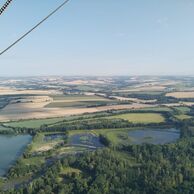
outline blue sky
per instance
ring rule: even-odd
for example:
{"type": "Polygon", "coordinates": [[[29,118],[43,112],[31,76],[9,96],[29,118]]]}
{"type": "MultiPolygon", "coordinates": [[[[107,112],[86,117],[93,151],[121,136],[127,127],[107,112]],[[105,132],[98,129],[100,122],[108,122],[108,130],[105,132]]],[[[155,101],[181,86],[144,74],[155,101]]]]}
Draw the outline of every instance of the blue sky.
{"type": "MultiPolygon", "coordinates": [[[[19,44],[7,53],[0,57],[0,76],[55,75],[148,75],[182,75],[194,75],[194,0],[104,0],[71,0],[64,8],[19,44]]],[[[2,50],[30,28],[39,21],[63,1],[59,0],[14,0],[12,4],[6,12],[0,18],[0,49],[2,50]]],[[[1,0],[0,5],[5,1],[1,0]]]]}

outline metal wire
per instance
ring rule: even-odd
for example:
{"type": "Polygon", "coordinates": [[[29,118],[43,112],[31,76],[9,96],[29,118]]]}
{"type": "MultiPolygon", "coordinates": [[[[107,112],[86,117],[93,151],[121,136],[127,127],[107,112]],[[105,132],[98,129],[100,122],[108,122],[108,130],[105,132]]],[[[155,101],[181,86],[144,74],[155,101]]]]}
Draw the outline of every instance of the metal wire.
{"type": "Polygon", "coordinates": [[[70,1],[71,0],[66,0],[61,4],[53,11],[43,19],[37,24],[23,35],[14,42],[9,46],[7,48],[0,52],[0,56],[2,55],[9,50],[23,39],[38,27],[47,20],[54,14],[58,11],[70,1]]]}
{"type": "Polygon", "coordinates": [[[4,4],[0,9],[0,15],[4,14],[3,13],[10,4],[12,1],[13,0],[7,0],[4,4]]]}

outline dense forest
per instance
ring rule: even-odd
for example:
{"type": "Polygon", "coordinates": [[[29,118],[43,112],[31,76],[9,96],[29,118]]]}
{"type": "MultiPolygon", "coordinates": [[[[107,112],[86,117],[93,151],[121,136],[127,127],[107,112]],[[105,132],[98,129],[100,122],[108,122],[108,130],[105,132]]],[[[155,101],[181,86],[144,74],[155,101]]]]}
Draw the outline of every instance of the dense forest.
{"type": "Polygon", "coordinates": [[[175,144],[159,145],[150,145],[128,146],[116,149],[107,148],[93,152],[84,153],[78,157],[76,156],[69,156],[57,162],[38,178],[33,180],[27,187],[21,188],[17,191],[4,192],[11,194],[20,193],[39,194],[44,193],[51,194],[55,193],[66,194],[124,194],[129,193],[133,194],[152,193],[169,193],[173,194],[178,193],[194,193],[194,138],[184,138],[175,144]]]}

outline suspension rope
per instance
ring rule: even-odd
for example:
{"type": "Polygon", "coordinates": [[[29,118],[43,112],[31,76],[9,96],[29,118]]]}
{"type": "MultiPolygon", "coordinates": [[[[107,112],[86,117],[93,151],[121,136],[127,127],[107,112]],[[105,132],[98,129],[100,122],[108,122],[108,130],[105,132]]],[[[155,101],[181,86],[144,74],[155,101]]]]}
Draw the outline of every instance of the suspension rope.
{"type": "Polygon", "coordinates": [[[71,0],[66,0],[61,4],[53,11],[43,19],[37,24],[23,35],[14,42],[9,46],[7,48],[0,52],[0,56],[2,55],[9,50],[23,39],[38,27],[47,20],[58,11],[70,1],[71,0]]]}
{"type": "Polygon", "coordinates": [[[4,4],[0,9],[0,15],[4,14],[3,13],[10,4],[12,1],[13,0],[7,0],[4,4]]]}

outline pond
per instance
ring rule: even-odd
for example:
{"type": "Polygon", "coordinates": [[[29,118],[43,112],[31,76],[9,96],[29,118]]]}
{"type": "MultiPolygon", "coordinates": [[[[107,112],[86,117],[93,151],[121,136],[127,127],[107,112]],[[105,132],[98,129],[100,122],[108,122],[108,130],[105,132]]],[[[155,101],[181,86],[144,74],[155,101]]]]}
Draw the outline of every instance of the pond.
{"type": "Polygon", "coordinates": [[[1,176],[5,175],[8,170],[20,156],[21,156],[27,145],[28,144],[31,142],[32,138],[30,135],[19,135],[15,136],[5,135],[0,135],[0,176],[1,176]]]}
{"type": "Polygon", "coordinates": [[[57,134],[49,134],[45,135],[44,140],[45,141],[50,141],[64,139],[66,138],[66,135],[64,134],[59,134],[61,133],[57,134]]]}
{"type": "Polygon", "coordinates": [[[134,130],[129,132],[128,134],[133,145],[134,144],[140,144],[144,143],[155,144],[164,144],[174,142],[180,138],[180,131],[176,129],[140,129],[138,130],[134,130]]]}
{"type": "Polygon", "coordinates": [[[97,148],[103,147],[103,146],[100,142],[99,137],[93,134],[87,133],[83,133],[85,134],[76,134],[71,136],[69,142],[69,143],[73,145],[77,144],[89,146],[93,146],[97,148]]]}

